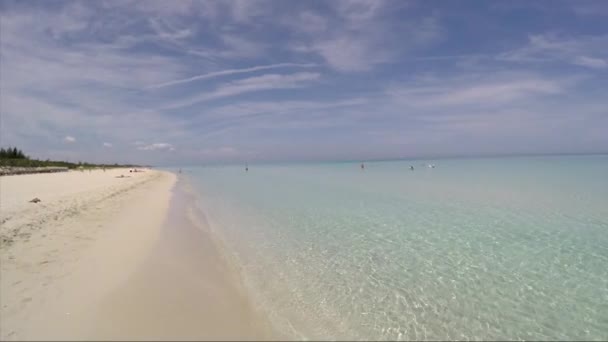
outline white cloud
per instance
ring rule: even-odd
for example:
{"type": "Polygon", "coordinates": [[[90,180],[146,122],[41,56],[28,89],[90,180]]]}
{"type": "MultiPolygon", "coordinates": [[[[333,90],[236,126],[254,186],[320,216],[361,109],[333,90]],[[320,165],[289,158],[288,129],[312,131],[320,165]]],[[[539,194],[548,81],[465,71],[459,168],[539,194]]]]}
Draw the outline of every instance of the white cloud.
{"type": "Polygon", "coordinates": [[[435,41],[440,37],[441,29],[435,17],[421,17],[410,20],[393,20],[397,9],[406,6],[403,2],[356,0],[352,1],[333,1],[328,3],[334,10],[333,18],[310,11],[301,13],[297,16],[284,20],[283,25],[293,31],[299,37],[298,41],[289,45],[290,50],[297,53],[320,56],[331,68],[344,72],[368,71],[380,64],[396,61],[400,57],[430,43],[435,41]],[[326,24],[330,20],[334,25],[326,24]]]}
{"type": "Polygon", "coordinates": [[[171,144],[167,143],[151,143],[153,144],[146,145],[142,145],[136,148],[139,150],[147,150],[151,151],[158,150],[169,150],[173,152],[174,148],[171,144]]]}
{"type": "Polygon", "coordinates": [[[104,142],[103,144],[103,148],[104,147],[110,148],[113,147],[113,144],[108,142],[104,142]]]}
{"type": "Polygon", "coordinates": [[[65,142],[68,143],[73,143],[77,140],[74,137],[70,136],[66,136],[64,139],[65,142]]]}

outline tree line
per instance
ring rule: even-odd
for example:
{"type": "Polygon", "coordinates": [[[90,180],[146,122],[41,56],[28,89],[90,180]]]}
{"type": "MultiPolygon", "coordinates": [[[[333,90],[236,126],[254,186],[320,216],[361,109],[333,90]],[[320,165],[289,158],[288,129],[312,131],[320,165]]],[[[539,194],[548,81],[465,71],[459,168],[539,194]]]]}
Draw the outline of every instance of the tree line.
{"type": "Polygon", "coordinates": [[[16,148],[17,147],[10,147],[6,148],[0,148],[0,159],[28,159],[28,158],[21,150],[16,148]]]}
{"type": "Polygon", "coordinates": [[[23,151],[15,147],[10,147],[6,148],[0,148],[0,167],[66,167],[71,169],[82,168],[102,168],[125,167],[140,167],[137,165],[120,165],[116,163],[114,164],[98,164],[83,162],[74,163],[65,161],[40,160],[31,158],[22,152],[23,151]]]}

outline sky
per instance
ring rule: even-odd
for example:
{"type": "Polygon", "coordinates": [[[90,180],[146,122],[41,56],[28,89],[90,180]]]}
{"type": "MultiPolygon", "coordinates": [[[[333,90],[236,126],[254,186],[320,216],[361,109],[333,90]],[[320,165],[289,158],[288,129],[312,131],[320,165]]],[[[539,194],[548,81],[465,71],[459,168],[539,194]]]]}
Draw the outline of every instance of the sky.
{"type": "Polygon", "coordinates": [[[17,146],[33,157],[95,162],[127,162],[159,165],[296,160],[347,160],[543,153],[587,153],[608,152],[608,1],[375,1],[256,1],[14,1],[0,0],[0,146],[17,146]]]}

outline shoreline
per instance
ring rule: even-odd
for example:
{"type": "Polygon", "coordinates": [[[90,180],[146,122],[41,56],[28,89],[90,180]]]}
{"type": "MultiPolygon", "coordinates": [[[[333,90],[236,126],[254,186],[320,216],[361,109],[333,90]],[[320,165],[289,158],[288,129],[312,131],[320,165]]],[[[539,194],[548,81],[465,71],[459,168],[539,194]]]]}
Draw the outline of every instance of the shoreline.
{"type": "Polygon", "coordinates": [[[94,315],[94,320],[104,324],[96,326],[98,333],[95,337],[104,340],[128,339],[133,340],[149,340],[153,339],[176,340],[275,340],[279,338],[266,317],[254,308],[241,283],[240,275],[221,250],[204,220],[204,215],[195,208],[194,196],[181,175],[173,187],[171,202],[159,240],[147,258],[125,283],[108,294],[94,315]]]}
{"type": "Polygon", "coordinates": [[[238,275],[231,268],[202,222],[193,219],[193,203],[175,173],[151,170],[130,175],[126,169],[82,173],[32,174],[0,178],[3,195],[1,206],[0,255],[2,277],[0,281],[0,339],[5,340],[59,339],[70,340],[97,339],[177,339],[186,340],[209,339],[276,339],[267,319],[256,312],[239,284],[238,275]],[[41,203],[28,203],[32,196],[42,198],[41,203]]]}

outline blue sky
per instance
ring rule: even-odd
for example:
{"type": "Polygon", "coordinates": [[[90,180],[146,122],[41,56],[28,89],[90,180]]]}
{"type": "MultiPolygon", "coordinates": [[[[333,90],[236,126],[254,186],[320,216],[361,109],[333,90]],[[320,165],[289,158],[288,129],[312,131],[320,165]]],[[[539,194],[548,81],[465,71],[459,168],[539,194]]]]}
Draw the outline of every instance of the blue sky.
{"type": "Polygon", "coordinates": [[[518,153],[583,153],[608,151],[608,1],[258,1],[4,1],[0,6],[0,139],[3,146],[16,144],[35,157],[95,161],[173,164],[233,161],[362,159],[518,153]]]}

